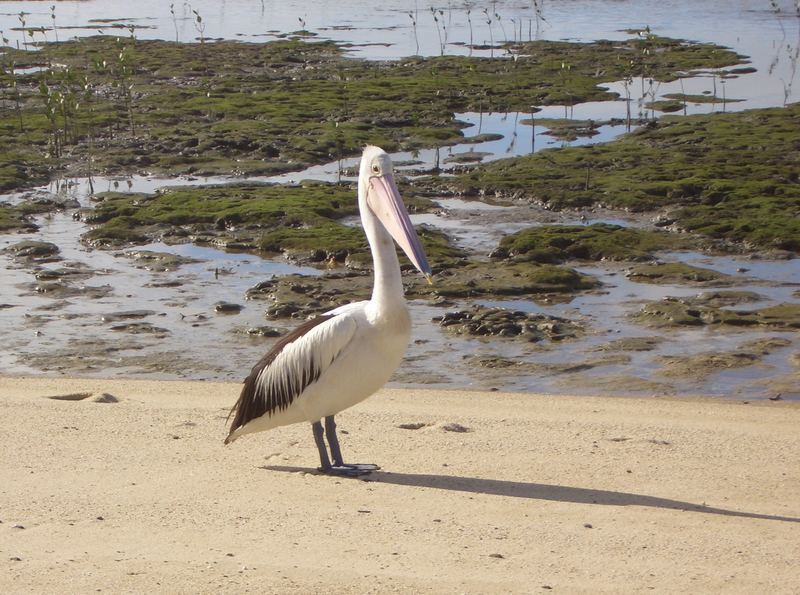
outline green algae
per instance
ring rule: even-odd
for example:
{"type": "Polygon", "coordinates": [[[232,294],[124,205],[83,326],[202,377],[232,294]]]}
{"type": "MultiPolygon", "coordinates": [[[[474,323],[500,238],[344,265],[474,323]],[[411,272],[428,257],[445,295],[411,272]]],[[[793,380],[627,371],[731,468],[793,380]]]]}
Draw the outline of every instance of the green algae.
{"type": "Polygon", "coordinates": [[[0,205],[0,231],[5,232],[36,228],[17,207],[0,205]]]}
{"type": "Polygon", "coordinates": [[[607,144],[543,151],[534,155],[498,161],[476,167],[471,171],[439,183],[454,191],[471,196],[524,197],[553,209],[576,208],[598,205],[624,209],[635,212],[669,209],[668,218],[675,227],[742,248],[764,248],[800,251],[800,147],[796,130],[800,129],[800,103],[788,107],[746,111],[741,113],[667,118],[607,144]]]}
{"type": "MultiPolygon", "coordinates": [[[[546,264],[527,262],[504,262],[500,263],[468,262],[458,266],[453,266],[435,276],[436,285],[429,290],[439,296],[450,298],[464,298],[494,295],[499,296],[520,296],[570,293],[599,286],[597,280],[590,276],[582,274],[570,268],[546,264]]],[[[420,292],[426,292],[428,288],[421,288],[420,292]]]]}
{"type": "MultiPolygon", "coordinates": [[[[344,224],[344,220],[355,217],[358,212],[355,189],[351,184],[309,183],[301,185],[263,185],[251,184],[165,188],[154,194],[108,192],[97,195],[99,203],[80,212],[84,221],[94,227],[84,234],[83,241],[96,246],[117,247],[160,240],[174,243],[189,241],[251,252],[282,253],[296,261],[322,262],[327,261],[346,262],[355,268],[367,267],[372,262],[365,235],[359,226],[344,224]]],[[[445,234],[424,227],[417,230],[432,264],[442,265],[464,256],[464,252],[453,246],[445,234]]],[[[433,204],[427,199],[417,197],[408,201],[411,212],[427,210],[433,204]]]]}
{"type": "Polygon", "coordinates": [[[506,254],[514,259],[544,263],[558,263],[570,260],[651,260],[653,251],[684,248],[692,247],[692,239],[662,231],[652,231],[637,229],[602,223],[587,225],[551,225],[528,228],[504,237],[499,244],[499,254],[506,254]]]}
{"type": "Polygon", "coordinates": [[[31,216],[48,212],[54,209],[54,202],[50,201],[33,201],[25,200],[15,205],[11,205],[6,203],[0,203],[0,232],[23,231],[34,231],[38,229],[37,225],[31,221],[31,216]]]}
{"type": "Polygon", "coordinates": [[[151,239],[162,238],[215,237],[227,241],[247,242],[269,251],[279,251],[283,244],[301,243],[304,236],[309,242],[325,237],[332,249],[357,247],[360,241],[355,230],[350,230],[335,220],[357,213],[357,207],[353,191],[347,187],[330,184],[309,184],[304,186],[243,185],[181,188],[166,188],[155,194],[105,193],[97,196],[101,201],[94,208],[82,210],[85,222],[96,226],[84,235],[84,240],[94,244],[113,245],[142,242],[128,237],[151,239]],[[315,229],[314,238],[308,237],[307,229],[315,229]]]}
{"type": "Polygon", "coordinates": [[[668,80],[691,68],[734,65],[743,59],[726,48],[651,37],[645,41],[579,43],[535,42],[514,46],[515,60],[448,56],[429,58],[414,57],[392,62],[370,62],[345,57],[336,44],[288,39],[259,44],[222,41],[203,45],[102,37],[44,44],[37,53],[6,48],[4,63],[19,68],[53,62],[64,66],[19,77],[5,71],[6,98],[18,100],[19,108],[0,113],[1,162],[17,165],[0,169],[0,188],[7,189],[39,181],[48,170],[68,171],[72,174],[140,172],[265,174],[288,171],[358,153],[367,142],[395,150],[450,144],[460,140],[462,125],[452,115],[460,111],[529,111],[532,105],[614,99],[600,84],[632,74],[668,80]]]}

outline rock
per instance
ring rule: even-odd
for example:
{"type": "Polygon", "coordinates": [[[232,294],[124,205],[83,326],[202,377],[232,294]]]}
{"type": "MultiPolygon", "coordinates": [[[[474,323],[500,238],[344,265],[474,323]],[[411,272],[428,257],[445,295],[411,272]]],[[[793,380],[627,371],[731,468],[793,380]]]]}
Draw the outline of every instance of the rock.
{"type": "Polygon", "coordinates": [[[291,303],[282,304],[271,307],[266,310],[265,315],[269,318],[275,319],[276,318],[289,318],[301,311],[301,307],[299,305],[291,303]]]}
{"type": "Polygon", "coordinates": [[[96,286],[88,286],[84,285],[76,286],[62,281],[52,282],[37,283],[25,285],[32,291],[47,296],[48,298],[61,299],[78,296],[90,299],[97,299],[105,297],[113,293],[113,289],[111,285],[96,286]]]}
{"type": "Polygon", "coordinates": [[[111,331],[126,332],[134,334],[144,334],[165,335],[169,333],[169,330],[164,328],[158,327],[146,322],[133,322],[129,323],[117,324],[110,327],[111,331]]]}
{"type": "Polygon", "coordinates": [[[102,315],[101,320],[104,322],[116,322],[121,320],[136,319],[144,318],[155,314],[157,312],[150,310],[130,310],[126,311],[121,311],[114,313],[109,313],[102,315]]]}
{"type": "Polygon", "coordinates": [[[15,258],[41,261],[44,260],[52,260],[58,257],[60,250],[58,246],[50,242],[37,241],[33,240],[25,240],[11,245],[1,251],[12,254],[15,258]]]}
{"type": "Polygon", "coordinates": [[[629,337],[618,339],[598,346],[592,351],[616,351],[627,352],[631,351],[636,352],[655,350],[658,345],[664,341],[664,338],[660,336],[653,336],[651,337],[629,337]]]}
{"type": "Polygon", "coordinates": [[[270,337],[278,337],[282,335],[284,331],[275,327],[267,326],[260,326],[258,327],[250,327],[243,330],[244,333],[251,336],[270,337]]]}
{"type": "Polygon", "coordinates": [[[489,308],[481,306],[476,306],[469,310],[449,312],[431,319],[451,332],[479,337],[501,337],[505,339],[515,339],[531,342],[537,342],[544,339],[557,340],[576,336],[581,328],[576,324],[562,318],[538,314],[531,314],[521,311],[513,311],[502,308],[489,308]]]}
{"type": "Polygon", "coordinates": [[[151,271],[162,272],[177,270],[181,265],[200,262],[201,260],[170,253],[142,250],[130,251],[125,255],[132,259],[136,267],[151,271]]]}
{"type": "Polygon", "coordinates": [[[77,393],[70,393],[58,395],[47,396],[48,399],[66,401],[81,401],[86,400],[93,396],[92,401],[98,403],[115,403],[119,402],[119,399],[109,393],[75,392],[77,393]]]}
{"type": "Polygon", "coordinates": [[[421,422],[412,422],[410,423],[402,423],[396,426],[401,429],[413,430],[417,430],[427,426],[428,424],[421,422]]]}
{"type": "Polygon", "coordinates": [[[55,400],[72,401],[77,401],[84,400],[90,397],[93,394],[89,392],[78,392],[76,393],[70,393],[66,394],[49,396],[45,397],[46,398],[55,400]]]}
{"type": "Polygon", "coordinates": [[[216,303],[214,307],[216,313],[223,314],[238,314],[243,309],[242,305],[226,302],[220,302],[216,303]]]}
{"type": "Polygon", "coordinates": [[[452,422],[450,423],[446,423],[440,426],[443,431],[459,433],[467,433],[473,431],[467,427],[457,423],[452,422]]]}
{"type": "Polygon", "coordinates": [[[448,164],[471,163],[480,162],[486,157],[491,155],[492,153],[476,151],[469,151],[467,152],[454,154],[449,156],[444,159],[444,163],[448,164]]]}

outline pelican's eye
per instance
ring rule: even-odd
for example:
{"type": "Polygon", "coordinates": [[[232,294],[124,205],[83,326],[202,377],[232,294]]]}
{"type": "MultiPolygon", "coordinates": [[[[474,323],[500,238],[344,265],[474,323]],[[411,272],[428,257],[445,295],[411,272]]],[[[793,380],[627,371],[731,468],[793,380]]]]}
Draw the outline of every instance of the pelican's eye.
{"type": "Polygon", "coordinates": [[[372,166],[372,172],[377,175],[380,174],[380,168],[378,164],[376,163],[375,162],[372,166]]]}

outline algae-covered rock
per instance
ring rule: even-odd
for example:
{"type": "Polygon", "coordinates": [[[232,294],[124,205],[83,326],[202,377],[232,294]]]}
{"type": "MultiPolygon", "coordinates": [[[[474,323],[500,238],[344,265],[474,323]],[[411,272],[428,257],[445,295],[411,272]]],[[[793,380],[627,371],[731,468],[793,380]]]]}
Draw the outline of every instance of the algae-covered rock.
{"type": "Polygon", "coordinates": [[[790,330],[800,328],[800,304],[786,303],[754,310],[732,310],[703,304],[703,298],[678,298],[670,297],[657,302],[646,303],[638,312],[632,315],[632,319],[643,324],[656,327],[673,326],[692,326],[715,325],[735,327],[766,327],[778,330],[790,330]]]}
{"type": "Polygon", "coordinates": [[[469,363],[490,370],[496,370],[500,373],[509,368],[516,374],[522,373],[540,375],[562,375],[567,376],[593,370],[599,367],[624,365],[630,362],[630,357],[623,354],[617,354],[600,357],[559,363],[546,363],[494,356],[473,356],[467,359],[469,363]]]}
{"type": "Polygon", "coordinates": [[[471,262],[446,269],[436,276],[436,285],[430,290],[438,295],[451,298],[494,295],[499,296],[514,296],[537,295],[556,293],[570,293],[597,287],[600,283],[591,276],[581,274],[570,268],[552,265],[524,262],[509,262],[495,263],[471,262]]]}
{"type": "Polygon", "coordinates": [[[663,367],[657,373],[662,376],[679,378],[684,379],[688,378],[698,381],[702,380],[715,373],[728,369],[747,367],[758,363],[761,359],[760,355],[749,352],[713,352],[685,356],[661,356],[655,360],[663,367]]]}
{"type": "Polygon", "coordinates": [[[791,345],[791,341],[782,337],[769,337],[746,341],[739,345],[736,350],[698,353],[686,356],[662,356],[655,359],[663,368],[657,372],[663,376],[685,378],[689,378],[700,381],[705,379],[712,374],[725,370],[746,367],[759,364],[765,356],[791,345]]]}
{"type": "Polygon", "coordinates": [[[248,290],[245,297],[249,300],[263,300],[267,302],[265,316],[269,319],[304,318],[321,313],[342,305],[370,298],[372,286],[372,277],[369,273],[351,271],[344,273],[331,273],[319,276],[289,275],[259,283],[248,290]]]}
{"type": "Polygon", "coordinates": [[[18,205],[14,206],[2,203],[0,203],[0,232],[21,231],[26,231],[30,232],[38,230],[38,226],[29,219],[31,213],[18,205]]]}
{"type": "Polygon", "coordinates": [[[36,240],[24,240],[15,243],[1,250],[5,253],[11,254],[16,259],[38,261],[48,261],[58,259],[60,250],[55,243],[36,240]]]}
{"type": "Polygon", "coordinates": [[[644,283],[665,284],[679,284],[688,283],[701,285],[722,286],[730,285],[736,282],[735,278],[711,269],[697,267],[683,263],[677,262],[673,263],[657,263],[636,265],[626,271],[626,277],[631,280],[644,283]]]}
{"type": "Polygon", "coordinates": [[[660,336],[652,336],[650,337],[627,337],[615,340],[599,345],[592,350],[596,351],[625,352],[638,352],[655,350],[665,339],[660,336]]]}
{"type": "Polygon", "coordinates": [[[569,260],[630,260],[637,261],[654,259],[652,252],[659,250],[686,248],[693,244],[692,239],[665,232],[637,229],[602,223],[589,225],[546,225],[528,228],[502,238],[499,247],[502,254],[506,254],[517,260],[527,260],[543,263],[557,263],[569,260]]]}
{"type": "Polygon", "coordinates": [[[164,272],[177,270],[181,265],[200,262],[196,259],[171,253],[145,250],[126,251],[126,255],[133,261],[135,267],[151,271],[164,272]]]}
{"type": "Polygon", "coordinates": [[[545,339],[557,341],[578,336],[583,329],[578,325],[566,319],[559,317],[528,313],[501,308],[491,308],[475,306],[469,310],[449,312],[432,319],[448,331],[456,334],[482,338],[497,337],[519,340],[529,342],[538,342],[545,339]]]}

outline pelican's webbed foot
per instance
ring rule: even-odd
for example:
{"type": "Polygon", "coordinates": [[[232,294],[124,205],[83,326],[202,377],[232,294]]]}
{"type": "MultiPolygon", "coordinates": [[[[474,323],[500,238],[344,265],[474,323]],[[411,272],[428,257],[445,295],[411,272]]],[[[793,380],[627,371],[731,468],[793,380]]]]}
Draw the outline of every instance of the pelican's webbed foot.
{"type": "Polygon", "coordinates": [[[348,477],[356,477],[369,474],[373,471],[381,469],[379,466],[372,464],[344,464],[340,465],[332,465],[326,469],[321,467],[317,469],[324,474],[348,477]]]}
{"type": "Polygon", "coordinates": [[[372,464],[345,464],[342,459],[341,451],[336,432],[336,425],[333,416],[327,416],[325,420],[325,427],[318,421],[312,424],[313,433],[320,457],[320,463],[319,471],[326,474],[348,477],[356,477],[367,474],[379,469],[379,466],[372,464]],[[324,438],[327,433],[331,457],[329,458],[324,438]]]}

